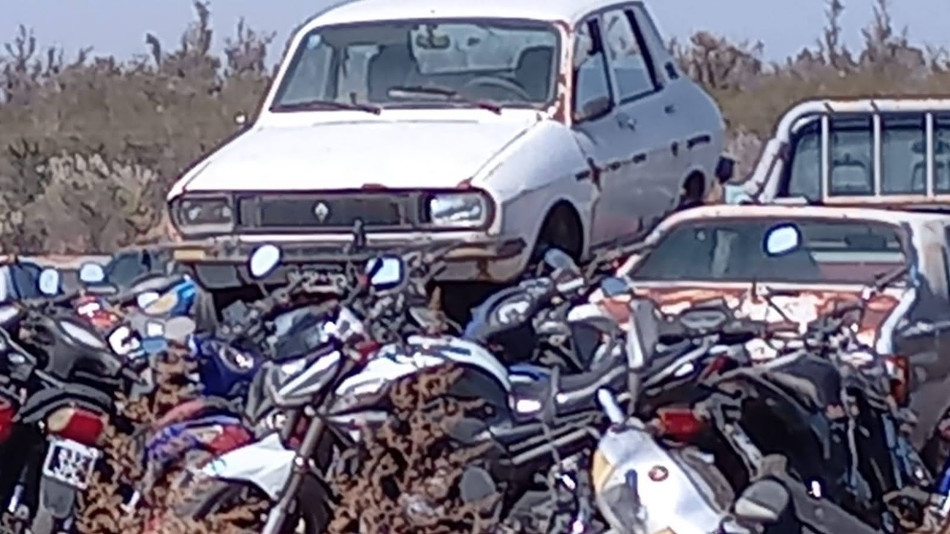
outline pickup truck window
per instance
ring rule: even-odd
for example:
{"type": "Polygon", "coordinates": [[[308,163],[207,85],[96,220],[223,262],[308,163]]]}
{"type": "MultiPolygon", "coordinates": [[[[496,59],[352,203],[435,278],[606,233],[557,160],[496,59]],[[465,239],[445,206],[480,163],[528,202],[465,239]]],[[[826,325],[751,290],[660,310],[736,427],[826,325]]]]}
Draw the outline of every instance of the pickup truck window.
{"type": "Polygon", "coordinates": [[[371,102],[382,107],[428,107],[472,105],[465,100],[482,99],[509,105],[539,107],[553,101],[560,42],[557,30],[548,22],[499,19],[456,19],[441,21],[402,21],[370,22],[316,28],[302,39],[279,83],[271,111],[292,111],[310,104],[327,109],[342,109],[331,104],[351,104],[355,101],[371,102]],[[410,90],[419,87],[436,88],[441,91],[410,90]]]}
{"type": "MultiPolygon", "coordinates": [[[[926,192],[927,146],[925,115],[918,113],[880,115],[880,193],[884,195],[922,194],[926,192]]],[[[857,116],[829,117],[829,195],[870,196],[875,193],[874,174],[875,164],[874,125],[872,116],[866,114],[857,116]]],[[[803,196],[813,199],[821,198],[821,136],[820,119],[814,118],[793,136],[787,190],[788,196],[803,196]]],[[[934,192],[939,193],[950,193],[950,116],[935,116],[934,121],[934,192]]]]}
{"type": "Polygon", "coordinates": [[[689,221],[672,229],[630,274],[634,280],[653,281],[711,281],[809,283],[847,283],[866,284],[877,275],[901,267],[907,260],[899,238],[899,227],[875,221],[808,219],[796,221],[802,234],[802,246],[791,254],[772,258],[764,253],[762,242],[767,231],[782,220],[764,217],[756,218],[703,220],[689,221]],[[683,262],[683,257],[689,257],[691,261],[683,262]]]}

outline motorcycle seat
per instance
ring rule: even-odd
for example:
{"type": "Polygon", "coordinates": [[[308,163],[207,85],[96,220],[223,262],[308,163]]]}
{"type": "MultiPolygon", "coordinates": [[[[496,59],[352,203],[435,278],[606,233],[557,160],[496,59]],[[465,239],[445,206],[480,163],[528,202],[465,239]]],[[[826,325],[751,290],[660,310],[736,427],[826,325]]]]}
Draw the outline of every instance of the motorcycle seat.
{"type": "Polygon", "coordinates": [[[578,374],[560,375],[558,368],[548,368],[527,364],[521,364],[509,368],[512,390],[512,402],[514,417],[516,421],[526,421],[545,416],[561,416],[589,409],[598,411],[597,394],[601,388],[607,387],[614,391],[626,387],[626,367],[610,360],[606,360],[593,370],[578,374]]]}

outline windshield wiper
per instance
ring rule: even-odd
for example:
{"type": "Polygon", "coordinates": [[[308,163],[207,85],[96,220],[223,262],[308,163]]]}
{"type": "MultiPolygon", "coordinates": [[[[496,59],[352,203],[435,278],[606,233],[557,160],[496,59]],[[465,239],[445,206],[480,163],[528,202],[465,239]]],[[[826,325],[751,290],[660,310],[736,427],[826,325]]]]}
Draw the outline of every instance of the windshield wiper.
{"type": "Polygon", "coordinates": [[[465,102],[490,111],[496,114],[501,114],[502,108],[497,104],[486,100],[469,98],[463,95],[457,91],[449,88],[434,86],[397,86],[389,88],[388,93],[420,94],[429,95],[443,96],[450,100],[455,100],[465,102]]]}
{"type": "Polygon", "coordinates": [[[306,100],[308,101],[297,102],[289,104],[281,104],[274,107],[271,111],[299,111],[329,109],[340,110],[349,110],[362,111],[376,115],[380,114],[382,108],[368,104],[350,103],[327,100],[306,100]]]}

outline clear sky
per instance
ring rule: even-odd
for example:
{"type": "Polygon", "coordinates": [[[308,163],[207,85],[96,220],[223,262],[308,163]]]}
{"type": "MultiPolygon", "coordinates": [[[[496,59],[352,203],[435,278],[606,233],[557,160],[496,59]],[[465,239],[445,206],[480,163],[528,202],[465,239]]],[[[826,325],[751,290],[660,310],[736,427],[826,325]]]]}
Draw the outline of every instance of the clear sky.
{"type": "MultiPolygon", "coordinates": [[[[39,43],[60,45],[70,51],[83,46],[92,46],[96,54],[114,54],[124,57],[145,51],[144,32],[153,32],[170,48],[176,43],[185,25],[193,17],[192,0],[0,0],[0,8],[4,15],[0,20],[0,40],[14,35],[20,22],[34,29],[39,43]]],[[[779,59],[815,42],[824,19],[824,0],[648,0],[648,5],[658,19],[661,30],[669,36],[686,37],[694,30],[707,29],[737,38],[761,39],[765,42],[767,58],[779,59]]],[[[244,16],[253,28],[279,32],[270,59],[281,52],[289,31],[305,18],[329,4],[331,0],[212,0],[210,4],[218,48],[225,36],[231,35],[239,17],[244,16]]],[[[950,0],[892,0],[892,17],[899,27],[908,26],[912,39],[950,48],[950,36],[947,31],[950,12],[950,0]]],[[[848,45],[861,43],[860,29],[871,17],[873,0],[842,0],[846,7],[843,24],[848,45]]]]}

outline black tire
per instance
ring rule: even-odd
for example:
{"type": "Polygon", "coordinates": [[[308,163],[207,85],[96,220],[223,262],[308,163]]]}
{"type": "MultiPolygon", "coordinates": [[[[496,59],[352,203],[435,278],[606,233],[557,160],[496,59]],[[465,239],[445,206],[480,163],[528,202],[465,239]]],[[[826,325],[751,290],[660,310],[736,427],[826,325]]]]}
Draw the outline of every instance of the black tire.
{"type": "Polygon", "coordinates": [[[695,207],[703,204],[703,200],[705,185],[703,176],[699,174],[691,174],[683,184],[678,205],[676,211],[681,211],[695,207]]]}
{"type": "Polygon", "coordinates": [[[546,218],[534,247],[529,265],[534,265],[543,259],[544,254],[551,248],[557,248],[568,254],[576,261],[580,260],[583,244],[583,237],[581,228],[578,220],[571,208],[565,205],[558,205],[550,212],[546,218]]]}
{"type": "MultiPolygon", "coordinates": [[[[175,516],[186,517],[199,521],[204,520],[209,516],[226,510],[235,504],[240,506],[247,502],[249,498],[256,497],[266,498],[258,488],[243,484],[221,481],[214,481],[189,498],[172,512],[175,516]]],[[[299,521],[304,521],[304,534],[323,534],[331,521],[331,513],[327,501],[329,497],[317,480],[311,477],[305,477],[298,490],[296,511],[290,515],[281,530],[282,534],[292,534],[296,532],[296,526],[299,521]]],[[[255,525],[255,530],[259,530],[262,525],[255,525]]]]}

